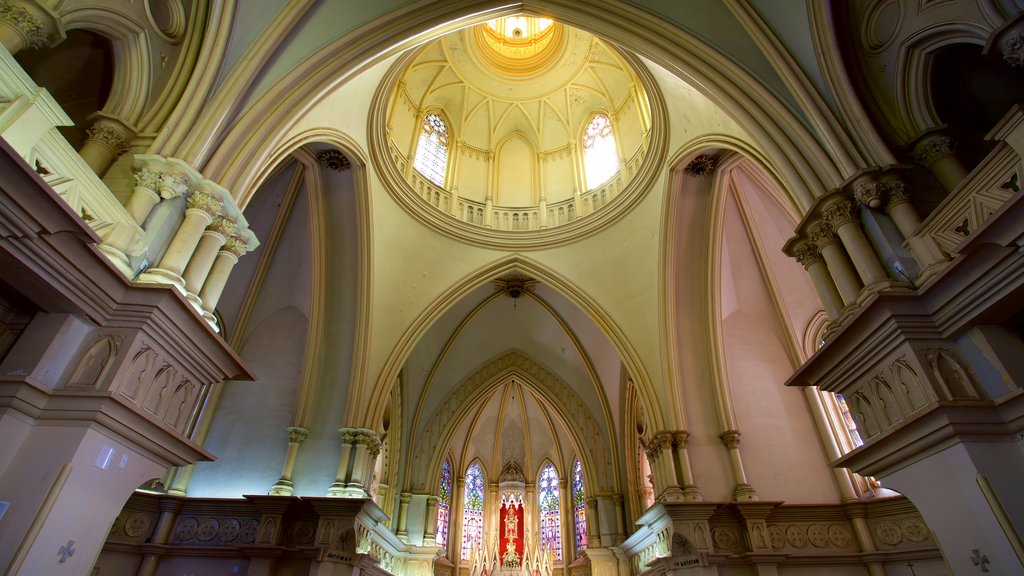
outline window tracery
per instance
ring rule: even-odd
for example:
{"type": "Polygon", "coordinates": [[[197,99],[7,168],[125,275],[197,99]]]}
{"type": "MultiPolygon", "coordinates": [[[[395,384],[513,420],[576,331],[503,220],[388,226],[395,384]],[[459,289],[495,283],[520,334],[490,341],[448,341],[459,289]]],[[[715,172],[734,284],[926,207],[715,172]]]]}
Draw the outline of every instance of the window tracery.
{"type": "Polygon", "coordinates": [[[447,555],[447,546],[450,521],[451,492],[452,482],[452,467],[450,459],[446,457],[443,463],[441,478],[439,483],[437,517],[436,538],[437,546],[441,549],[443,554],[447,555]]]}
{"type": "Polygon", "coordinates": [[[430,113],[425,116],[422,122],[414,162],[414,168],[427,179],[439,186],[443,187],[447,165],[449,142],[449,134],[447,125],[438,114],[430,113]]]}
{"type": "Polygon", "coordinates": [[[611,121],[609,117],[603,114],[597,114],[590,120],[584,133],[582,142],[584,171],[588,190],[592,190],[604,184],[619,171],[619,159],[611,121]]]}
{"type": "Polygon", "coordinates": [[[571,487],[575,533],[575,539],[576,551],[579,552],[587,546],[588,541],[586,515],[586,503],[585,490],[582,471],[582,466],[579,459],[575,459],[573,463],[571,479],[571,487]]]}
{"type": "Polygon", "coordinates": [[[540,539],[542,549],[553,552],[557,561],[562,560],[562,552],[559,489],[559,477],[554,465],[549,462],[542,469],[540,474],[538,495],[540,516],[540,539]]]}
{"type": "Polygon", "coordinates": [[[484,495],[484,471],[478,462],[473,462],[466,471],[465,485],[461,554],[461,559],[469,559],[473,549],[482,545],[483,537],[484,495]]]}

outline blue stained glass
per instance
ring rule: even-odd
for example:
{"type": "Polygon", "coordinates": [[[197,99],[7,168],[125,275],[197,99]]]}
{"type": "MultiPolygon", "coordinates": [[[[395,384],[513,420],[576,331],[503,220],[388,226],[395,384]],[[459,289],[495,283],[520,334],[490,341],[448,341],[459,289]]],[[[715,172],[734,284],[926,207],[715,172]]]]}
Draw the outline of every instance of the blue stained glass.
{"type": "Polygon", "coordinates": [[[587,530],[585,494],[581,462],[577,458],[573,463],[571,481],[571,485],[575,531],[575,537],[576,551],[578,552],[586,548],[588,540],[587,534],[587,530]]]}
{"type": "Polygon", "coordinates": [[[436,541],[439,548],[447,555],[447,544],[450,520],[451,493],[452,479],[452,467],[450,459],[446,458],[443,463],[442,472],[439,488],[437,517],[436,541]]]}
{"type": "Polygon", "coordinates": [[[558,473],[552,464],[548,463],[541,470],[538,495],[539,499],[541,544],[543,549],[554,552],[556,560],[562,560],[561,525],[560,521],[559,482],[558,473]]]}
{"type": "Polygon", "coordinates": [[[483,471],[479,463],[474,462],[467,470],[465,478],[465,490],[461,554],[461,559],[469,559],[472,550],[478,546],[482,546],[483,532],[484,504],[484,478],[483,471]]]}

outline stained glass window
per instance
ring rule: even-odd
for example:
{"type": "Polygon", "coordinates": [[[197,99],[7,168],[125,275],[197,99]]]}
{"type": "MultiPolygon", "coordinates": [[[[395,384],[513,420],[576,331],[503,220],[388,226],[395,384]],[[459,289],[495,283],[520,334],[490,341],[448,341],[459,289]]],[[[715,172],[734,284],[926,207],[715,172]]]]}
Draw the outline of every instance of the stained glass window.
{"type": "Polygon", "coordinates": [[[467,470],[465,478],[465,487],[461,555],[461,559],[469,559],[472,549],[482,545],[483,533],[484,503],[484,473],[479,463],[474,462],[467,470]]]}
{"type": "Polygon", "coordinates": [[[414,168],[433,183],[443,187],[448,154],[449,135],[447,126],[437,114],[430,113],[425,116],[421,126],[421,130],[414,161],[414,168]]]}
{"type": "Polygon", "coordinates": [[[592,190],[607,182],[619,169],[619,159],[610,119],[604,115],[597,115],[589,122],[583,137],[583,156],[584,170],[586,177],[587,189],[592,190]]]}
{"type": "Polygon", "coordinates": [[[855,447],[863,446],[863,442],[860,436],[850,410],[846,401],[842,394],[834,394],[845,424],[855,447]]]}
{"type": "Polygon", "coordinates": [[[571,475],[571,494],[573,506],[576,551],[579,552],[586,548],[588,540],[587,535],[587,527],[585,499],[586,501],[583,478],[582,467],[580,462],[577,458],[573,463],[571,475]]]}
{"type": "Polygon", "coordinates": [[[541,470],[539,482],[540,537],[542,549],[552,551],[559,562],[562,558],[562,554],[559,491],[559,479],[557,471],[551,463],[547,463],[541,470]]]}
{"type": "Polygon", "coordinates": [[[438,496],[436,539],[437,545],[447,556],[447,544],[450,520],[451,491],[452,483],[452,467],[450,459],[444,458],[438,496]]]}

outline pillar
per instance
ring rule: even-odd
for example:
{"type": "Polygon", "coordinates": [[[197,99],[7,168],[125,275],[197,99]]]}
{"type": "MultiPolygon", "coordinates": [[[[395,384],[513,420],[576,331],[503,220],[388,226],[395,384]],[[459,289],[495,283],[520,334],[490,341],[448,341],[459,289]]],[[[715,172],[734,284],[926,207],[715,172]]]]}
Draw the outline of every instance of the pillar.
{"type": "Polygon", "coordinates": [[[408,508],[412,498],[412,494],[407,492],[400,493],[400,504],[398,516],[398,525],[396,535],[401,542],[408,544],[408,539],[407,525],[408,519],[408,508]]]}
{"type": "MultiPolygon", "coordinates": [[[[862,504],[851,504],[844,507],[853,528],[854,535],[862,553],[869,555],[877,551],[871,531],[866,519],[866,510],[862,504]]],[[[883,563],[875,561],[867,563],[869,576],[886,576],[885,568],[883,563]]]]}
{"type": "Polygon", "coordinates": [[[720,439],[726,447],[728,451],[733,472],[736,483],[733,494],[734,501],[754,501],[758,500],[757,494],[751,485],[747,481],[738,448],[740,443],[740,433],[734,430],[730,430],[720,434],[720,439]]]}
{"type": "Polygon", "coordinates": [[[588,531],[588,549],[593,548],[601,548],[601,533],[599,512],[598,505],[598,501],[596,497],[590,497],[586,499],[586,511],[588,531]]]}
{"type": "Polygon", "coordinates": [[[819,250],[826,263],[827,269],[842,300],[844,307],[854,305],[859,297],[862,285],[835,233],[831,228],[823,222],[819,222],[810,229],[810,240],[819,250]]]}
{"type": "Polygon", "coordinates": [[[954,154],[954,143],[951,138],[932,128],[919,137],[913,146],[913,156],[916,161],[924,165],[935,177],[947,192],[952,192],[967,175],[967,171],[954,154]]]}
{"type": "Polygon", "coordinates": [[[342,443],[336,479],[328,489],[326,496],[331,497],[344,497],[346,494],[346,481],[350,468],[350,463],[353,446],[355,442],[355,430],[348,428],[341,428],[338,432],[342,443]]]}
{"type": "Polygon", "coordinates": [[[620,545],[624,542],[626,537],[625,528],[625,518],[623,502],[623,497],[621,493],[617,493],[613,495],[613,501],[616,512],[616,541],[615,545],[620,545]]]}
{"type": "MultiPolygon", "coordinates": [[[[185,499],[175,498],[162,498],[159,502],[160,513],[150,543],[156,545],[162,545],[167,543],[179,512],[185,503],[185,499]]],[[[154,576],[159,565],[161,555],[149,553],[143,557],[143,561],[137,571],[135,576],[154,576]]]]}
{"type": "Polygon", "coordinates": [[[878,258],[859,224],[855,206],[851,201],[845,198],[839,198],[824,206],[822,212],[826,222],[838,236],[843,246],[846,250],[866,290],[872,291],[878,289],[888,282],[888,277],[878,258]]]}
{"type": "Polygon", "coordinates": [[[885,211],[892,219],[906,240],[911,251],[917,260],[922,270],[920,282],[933,275],[948,260],[931,237],[915,235],[921,224],[921,220],[916,210],[910,202],[908,187],[902,180],[895,180],[884,184],[884,189],[887,196],[885,211]]]}
{"type": "Polygon", "coordinates": [[[292,478],[295,462],[298,450],[301,444],[309,435],[309,430],[301,427],[288,427],[287,429],[289,442],[286,454],[285,461],[280,479],[272,486],[268,493],[270,495],[276,495],[291,496],[294,492],[292,478]]]}
{"type": "Polygon", "coordinates": [[[98,177],[102,178],[109,168],[118,157],[129,149],[129,145],[135,135],[136,130],[121,119],[98,111],[89,118],[93,123],[86,131],[86,139],[79,153],[82,158],[98,177]]]}
{"type": "Polygon", "coordinates": [[[200,303],[199,293],[209,274],[220,249],[237,230],[237,226],[234,222],[218,215],[202,234],[194,252],[184,272],[185,288],[189,299],[198,307],[200,303]]]}
{"type": "Polygon", "coordinates": [[[201,289],[199,295],[204,315],[208,320],[212,320],[214,311],[232,270],[238,259],[248,251],[246,240],[236,235],[227,238],[224,245],[217,255],[201,289]]]}
{"type": "Polygon", "coordinates": [[[561,531],[563,558],[563,564],[568,565],[571,561],[575,559],[575,543],[574,504],[571,500],[568,493],[568,478],[559,478],[559,491],[561,522],[561,531]]]}
{"type": "Polygon", "coordinates": [[[672,435],[672,445],[675,451],[675,459],[677,467],[678,480],[682,488],[684,501],[693,502],[700,502],[704,500],[701,492],[695,484],[687,451],[688,439],[690,435],[687,431],[678,431],[672,435]]]}
{"type": "Polygon", "coordinates": [[[63,40],[64,36],[59,20],[55,16],[33,3],[19,4],[0,0],[0,43],[13,55],[27,48],[35,49],[63,40]]]}
{"type": "Polygon", "coordinates": [[[839,318],[844,307],[844,301],[830,275],[824,259],[816,246],[808,240],[800,239],[794,243],[787,246],[788,254],[793,257],[802,265],[808,273],[830,320],[835,320],[839,318]]]}
{"type": "Polygon", "coordinates": [[[166,250],[157,268],[148,270],[139,277],[139,282],[172,283],[184,292],[185,286],[181,274],[192,255],[205,229],[221,211],[223,207],[222,202],[211,194],[200,190],[192,193],[189,197],[184,220],[166,250]]]}
{"type": "MultiPolygon", "coordinates": [[[[430,494],[427,499],[423,546],[434,546],[445,547],[447,543],[438,543],[436,539],[438,514],[439,497],[430,494]]],[[[449,527],[452,521],[449,516],[449,527]]]]}
{"type": "Polygon", "coordinates": [[[142,168],[135,173],[135,187],[125,206],[136,222],[141,226],[149,215],[155,205],[162,199],[171,199],[187,194],[190,186],[190,181],[184,174],[173,172],[162,172],[147,168],[142,168]]]}

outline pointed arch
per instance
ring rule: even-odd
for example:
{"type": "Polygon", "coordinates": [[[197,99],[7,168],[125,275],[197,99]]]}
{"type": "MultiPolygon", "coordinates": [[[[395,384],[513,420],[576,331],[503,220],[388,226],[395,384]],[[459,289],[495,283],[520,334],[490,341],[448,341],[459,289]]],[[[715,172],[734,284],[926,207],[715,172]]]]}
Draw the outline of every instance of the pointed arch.
{"type": "Polygon", "coordinates": [[[539,522],[539,540],[542,551],[552,551],[557,561],[561,561],[563,557],[563,546],[561,538],[561,526],[560,477],[554,464],[549,460],[545,459],[540,468],[537,477],[538,514],[539,522]]]}
{"type": "Polygon", "coordinates": [[[620,169],[619,155],[614,128],[610,116],[601,111],[590,115],[588,120],[584,125],[579,141],[585,186],[585,190],[589,191],[601,186],[610,180],[620,169]]]}
{"type": "Polygon", "coordinates": [[[472,461],[466,470],[465,479],[465,488],[463,502],[462,529],[462,537],[460,559],[470,559],[473,549],[483,545],[486,472],[482,462],[477,458],[472,461]]]}

